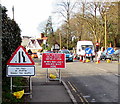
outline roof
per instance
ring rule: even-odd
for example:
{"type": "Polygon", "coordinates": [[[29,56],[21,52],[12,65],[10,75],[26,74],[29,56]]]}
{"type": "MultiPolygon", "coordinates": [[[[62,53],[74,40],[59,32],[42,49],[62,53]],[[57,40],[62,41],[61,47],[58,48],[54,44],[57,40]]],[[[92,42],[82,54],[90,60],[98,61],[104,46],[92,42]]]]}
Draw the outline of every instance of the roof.
{"type": "Polygon", "coordinates": [[[47,40],[48,38],[48,37],[44,37],[40,39],[47,40]]]}

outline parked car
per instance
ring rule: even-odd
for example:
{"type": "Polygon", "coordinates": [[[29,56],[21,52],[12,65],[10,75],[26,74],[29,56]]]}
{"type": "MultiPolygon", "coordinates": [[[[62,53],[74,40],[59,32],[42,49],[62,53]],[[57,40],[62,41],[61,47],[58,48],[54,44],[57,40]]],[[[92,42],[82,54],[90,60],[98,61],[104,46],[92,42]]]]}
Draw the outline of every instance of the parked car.
{"type": "Polygon", "coordinates": [[[59,50],[58,53],[64,53],[66,56],[66,61],[70,61],[73,62],[73,56],[74,56],[69,50],[65,49],[63,50],[59,50]]]}
{"type": "Polygon", "coordinates": [[[35,53],[32,53],[31,57],[34,58],[38,58],[38,57],[37,53],[33,52],[35,53]]]}
{"type": "Polygon", "coordinates": [[[107,51],[108,50],[106,50],[102,52],[100,58],[100,60],[104,60],[108,59],[112,60],[112,54],[108,54],[107,51]]]}
{"type": "Polygon", "coordinates": [[[113,58],[113,60],[120,61],[120,49],[119,49],[115,51],[112,56],[113,58]]]}

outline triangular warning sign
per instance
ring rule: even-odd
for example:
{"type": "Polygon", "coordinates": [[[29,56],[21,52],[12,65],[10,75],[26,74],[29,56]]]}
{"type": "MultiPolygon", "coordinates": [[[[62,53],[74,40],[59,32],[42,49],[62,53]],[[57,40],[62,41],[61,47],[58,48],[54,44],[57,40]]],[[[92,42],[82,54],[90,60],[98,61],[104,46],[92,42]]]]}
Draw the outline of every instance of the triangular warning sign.
{"type": "Polygon", "coordinates": [[[35,65],[34,61],[32,59],[28,54],[23,46],[19,46],[15,51],[9,60],[8,59],[7,65],[35,65]]]}

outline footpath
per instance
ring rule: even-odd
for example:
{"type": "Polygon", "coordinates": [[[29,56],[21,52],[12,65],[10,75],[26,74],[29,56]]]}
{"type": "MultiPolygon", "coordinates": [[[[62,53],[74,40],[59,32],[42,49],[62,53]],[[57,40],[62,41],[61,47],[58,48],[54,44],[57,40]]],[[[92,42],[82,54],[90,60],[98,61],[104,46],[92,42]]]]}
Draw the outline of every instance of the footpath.
{"type": "Polygon", "coordinates": [[[58,81],[53,80],[51,81],[46,82],[46,71],[44,69],[40,69],[40,66],[38,65],[36,65],[36,72],[37,74],[31,78],[32,80],[32,98],[27,101],[28,102],[31,104],[36,103],[43,103],[41,104],[47,103],[51,103],[49,104],[56,103],[61,103],[74,104],[76,101],[70,91],[66,84],[65,85],[64,81],[61,81],[61,83],[58,81]]]}

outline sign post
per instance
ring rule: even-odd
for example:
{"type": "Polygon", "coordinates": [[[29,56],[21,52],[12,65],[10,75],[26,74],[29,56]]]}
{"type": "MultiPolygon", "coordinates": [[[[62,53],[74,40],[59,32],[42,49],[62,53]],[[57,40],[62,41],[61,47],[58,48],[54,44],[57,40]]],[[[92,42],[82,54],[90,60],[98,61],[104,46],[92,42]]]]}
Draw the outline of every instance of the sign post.
{"type": "Polygon", "coordinates": [[[46,74],[46,82],[48,82],[48,71],[49,67],[50,69],[54,68],[59,69],[59,80],[61,84],[61,74],[60,69],[62,69],[66,67],[66,65],[65,54],[61,53],[43,53],[42,56],[42,64],[41,62],[42,68],[46,68],[47,69],[46,74]]]}
{"type": "MultiPolygon", "coordinates": [[[[32,85],[31,82],[31,76],[34,76],[35,74],[35,64],[31,57],[30,57],[23,46],[19,46],[12,55],[10,59],[8,60],[7,65],[7,69],[6,73],[7,71],[6,75],[7,77],[11,77],[11,86],[10,85],[11,93],[12,93],[13,88],[12,90],[13,85],[12,84],[13,84],[12,79],[12,77],[23,76],[29,76],[29,86],[30,92],[28,93],[23,93],[26,94],[31,94],[32,87],[30,86],[32,85]]],[[[17,87],[21,87],[20,86],[17,86],[17,87]]],[[[23,87],[25,86],[21,86],[22,87],[23,87]]],[[[16,87],[15,85],[14,87],[16,87]]]]}

